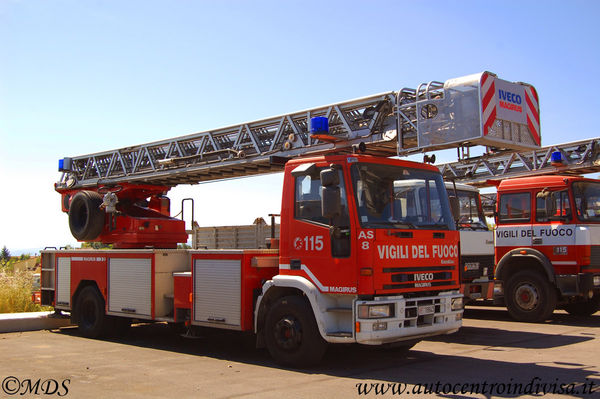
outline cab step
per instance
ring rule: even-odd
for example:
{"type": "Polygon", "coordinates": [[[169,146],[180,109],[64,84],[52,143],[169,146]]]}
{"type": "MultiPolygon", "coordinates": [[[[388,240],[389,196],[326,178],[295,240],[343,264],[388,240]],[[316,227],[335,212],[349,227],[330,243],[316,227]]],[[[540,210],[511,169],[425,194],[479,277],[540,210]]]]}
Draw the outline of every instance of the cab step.
{"type": "Polygon", "coordinates": [[[330,332],[326,334],[327,336],[336,337],[344,337],[349,338],[353,337],[353,333],[351,332],[330,332]]]}

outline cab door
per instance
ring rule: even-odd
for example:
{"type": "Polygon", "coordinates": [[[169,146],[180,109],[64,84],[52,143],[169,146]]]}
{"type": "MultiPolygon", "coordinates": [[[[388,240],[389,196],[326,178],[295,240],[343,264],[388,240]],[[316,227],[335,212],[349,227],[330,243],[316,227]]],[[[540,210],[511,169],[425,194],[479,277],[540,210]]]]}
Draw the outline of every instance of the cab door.
{"type": "Polygon", "coordinates": [[[290,228],[289,273],[303,275],[314,283],[321,292],[356,294],[357,278],[355,257],[352,256],[352,242],[347,193],[344,175],[341,168],[337,170],[339,183],[334,186],[339,187],[341,207],[341,214],[332,219],[325,218],[322,213],[321,202],[323,189],[320,172],[328,167],[317,167],[313,163],[312,167],[306,167],[292,172],[294,179],[294,213],[290,228]]]}
{"type": "Polygon", "coordinates": [[[571,203],[568,190],[561,190],[546,192],[542,191],[536,195],[536,208],[535,221],[533,229],[532,246],[544,254],[551,262],[555,268],[557,274],[567,274],[576,273],[576,269],[575,224],[572,223],[573,217],[571,203]]]}
{"type": "Polygon", "coordinates": [[[507,252],[512,249],[522,247],[531,247],[534,233],[532,227],[532,214],[531,210],[532,198],[532,194],[528,191],[516,192],[502,193],[499,199],[497,225],[495,237],[496,259],[498,261],[507,252]]]}

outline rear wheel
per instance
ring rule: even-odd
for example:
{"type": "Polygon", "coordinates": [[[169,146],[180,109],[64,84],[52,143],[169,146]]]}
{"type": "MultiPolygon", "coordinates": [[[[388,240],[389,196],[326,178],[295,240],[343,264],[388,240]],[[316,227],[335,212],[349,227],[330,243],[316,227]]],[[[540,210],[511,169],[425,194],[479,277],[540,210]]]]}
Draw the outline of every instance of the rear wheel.
{"type": "Polygon", "coordinates": [[[557,296],[555,289],[544,277],[533,271],[526,270],[517,273],[508,278],[505,299],[508,311],[511,317],[519,321],[532,322],[540,322],[549,318],[552,314],[556,306],[557,296]]]}
{"type": "Polygon", "coordinates": [[[97,338],[105,334],[110,323],[108,316],[106,316],[104,306],[104,300],[96,288],[92,286],[87,286],[80,292],[77,302],[77,315],[79,330],[82,335],[89,338],[97,338]]]}
{"type": "Polygon", "coordinates": [[[578,316],[589,316],[597,312],[600,308],[600,295],[596,295],[589,300],[584,302],[576,303],[569,304],[564,306],[564,309],[570,314],[578,316]]]}
{"type": "Polygon", "coordinates": [[[286,296],[276,301],[267,314],[265,326],[265,342],[268,350],[277,363],[286,366],[304,367],[316,364],[320,361],[326,350],[326,343],[320,335],[312,310],[307,300],[297,296],[286,296]]]}

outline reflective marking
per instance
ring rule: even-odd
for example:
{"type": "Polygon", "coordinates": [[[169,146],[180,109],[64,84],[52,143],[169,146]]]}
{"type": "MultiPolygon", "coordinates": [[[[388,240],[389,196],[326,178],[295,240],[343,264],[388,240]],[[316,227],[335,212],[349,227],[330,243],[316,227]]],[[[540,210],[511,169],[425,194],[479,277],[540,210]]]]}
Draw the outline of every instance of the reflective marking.
{"type": "MultiPolygon", "coordinates": [[[[305,264],[301,264],[301,270],[305,272],[309,277],[318,287],[322,292],[329,292],[329,287],[324,287],[321,283],[308,268],[305,264]]],[[[290,265],[288,264],[281,264],[280,263],[279,268],[283,270],[291,270],[290,265]]]]}

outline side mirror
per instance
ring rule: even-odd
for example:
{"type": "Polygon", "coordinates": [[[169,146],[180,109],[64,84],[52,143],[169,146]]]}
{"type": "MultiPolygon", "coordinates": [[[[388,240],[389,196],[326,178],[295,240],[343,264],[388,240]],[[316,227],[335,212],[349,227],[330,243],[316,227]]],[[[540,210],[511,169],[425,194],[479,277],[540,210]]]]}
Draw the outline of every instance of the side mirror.
{"type": "Polygon", "coordinates": [[[542,208],[542,212],[545,212],[545,220],[554,220],[558,217],[556,215],[559,210],[557,206],[557,196],[556,198],[557,192],[555,191],[550,191],[546,188],[537,194],[535,198],[544,200],[544,207],[542,208]]]}
{"type": "Polygon", "coordinates": [[[452,215],[455,221],[458,221],[460,217],[460,206],[459,199],[455,196],[449,196],[449,200],[451,209],[452,215]]]}
{"type": "Polygon", "coordinates": [[[540,200],[540,199],[544,201],[544,205],[542,209],[538,209],[538,217],[544,220],[548,220],[556,211],[554,204],[554,194],[546,188],[536,194],[536,199],[540,200]],[[545,215],[541,213],[545,213],[545,215]]]}
{"type": "Polygon", "coordinates": [[[341,202],[341,192],[339,186],[339,174],[337,170],[331,169],[325,169],[320,172],[321,184],[321,209],[323,217],[333,221],[333,219],[341,215],[342,211],[341,202]]]}
{"type": "Polygon", "coordinates": [[[320,172],[321,185],[324,187],[337,186],[339,186],[340,181],[339,179],[339,175],[338,171],[332,168],[328,168],[330,169],[325,169],[320,172]]]}

